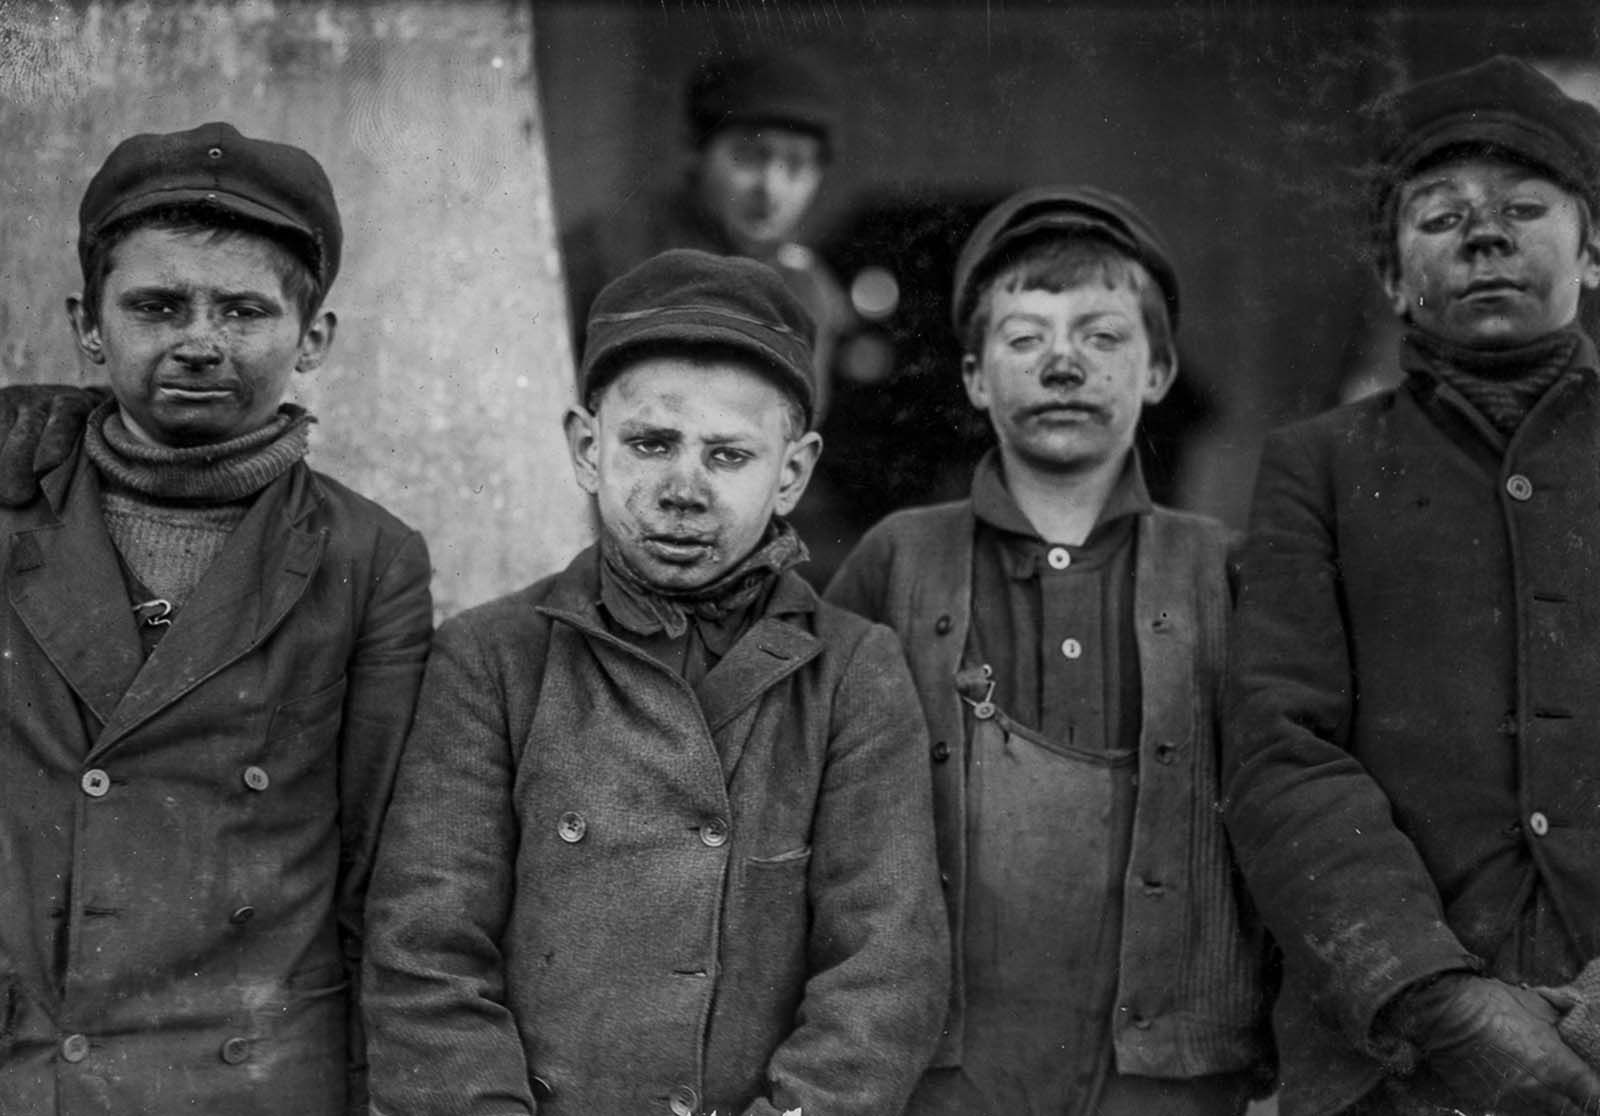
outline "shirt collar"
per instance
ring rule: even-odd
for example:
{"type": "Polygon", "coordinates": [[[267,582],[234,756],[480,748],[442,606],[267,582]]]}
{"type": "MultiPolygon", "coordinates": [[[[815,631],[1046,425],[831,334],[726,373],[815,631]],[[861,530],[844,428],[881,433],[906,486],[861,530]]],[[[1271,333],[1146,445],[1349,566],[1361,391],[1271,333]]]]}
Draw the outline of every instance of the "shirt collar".
{"type": "MultiPolygon", "coordinates": [[[[978,461],[970,493],[974,514],[980,523],[1000,533],[1008,573],[1016,577],[1032,577],[1052,545],[1042,538],[1015,501],[1005,483],[1003,466],[997,449],[991,447],[978,461]]],[[[1153,508],[1137,453],[1130,450],[1090,533],[1081,546],[1066,546],[1074,561],[1097,561],[1122,541],[1131,518],[1149,513],[1153,508]]]]}

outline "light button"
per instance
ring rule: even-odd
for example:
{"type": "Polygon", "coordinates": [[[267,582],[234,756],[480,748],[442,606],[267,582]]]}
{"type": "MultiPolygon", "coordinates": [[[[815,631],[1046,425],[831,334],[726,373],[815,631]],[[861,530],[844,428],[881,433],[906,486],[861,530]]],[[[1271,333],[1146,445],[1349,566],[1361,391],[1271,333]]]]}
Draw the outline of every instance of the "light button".
{"type": "Polygon", "coordinates": [[[1063,570],[1069,567],[1072,561],[1071,555],[1066,547],[1057,546],[1049,549],[1046,556],[1048,564],[1055,570],[1063,570]]]}
{"type": "Polygon", "coordinates": [[[91,769],[83,773],[80,781],[83,792],[91,797],[102,797],[108,793],[111,784],[109,776],[103,769],[91,769]]]}
{"type": "Polygon", "coordinates": [[[1529,828],[1536,836],[1545,836],[1549,831],[1549,821],[1546,815],[1536,811],[1529,816],[1529,828]]]}
{"type": "Polygon", "coordinates": [[[1061,652],[1068,660],[1076,660],[1082,657],[1083,653],[1083,648],[1081,643],[1077,640],[1073,638],[1066,638],[1061,645],[1061,652]]]}
{"type": "Polygon", "coordinates": [[[1533,486],[1531,482],[1526,476],[1519,474],[1513,474],[1507,478],[1505,485],[1506,491],[1511,498],[1520,502],[1529,500],[1533,493],[1533,486]]]}

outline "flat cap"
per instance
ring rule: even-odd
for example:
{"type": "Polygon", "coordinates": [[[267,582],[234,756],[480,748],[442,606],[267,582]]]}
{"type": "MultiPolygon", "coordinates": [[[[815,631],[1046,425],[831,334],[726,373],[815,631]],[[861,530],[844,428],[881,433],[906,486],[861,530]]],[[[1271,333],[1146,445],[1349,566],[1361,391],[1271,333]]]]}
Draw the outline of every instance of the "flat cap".
{"type": "Polygon", "coordinates": [[[1110,242],[1145,267],[1162,291],[1174,331],[1179,315],[1179,285],[1170,252],[1154,227],[1128,200],[1088,185],[1033,187],[1012,195],[987,213],[969,236],[958,257],[953,283],[952,316],[954,329],[960,335],[973,312],[979,285],[988,278],[994,266],[1027,242],[1055,236],[1091,236],[1110,242]]]}
{"type": "Polygon", "coordinates": [[[735,351],[766,372],[802,405],[808,426],[814,417],[812,348],[815,326],[810,316],[773,268],[746,257],[722,256],[692,249],[675,249],[656,255],[607,285],[597,296],[590,311],[580,377],[583,399],[589,399],[633,362],[687,347],[716,346],[735,351]]]}
{"type": "Polygon", "coordinates": [[[1546,171],[1554,180],[1600,210],[1600,108],[1566,95],[1557,84],[1521,59],[1500,55],[1473,66],[1419,82],[1375,102],[1371,115],[1378,158],[1372,213],[1377,232],[1386,237],[1392,232],[1392,204],[1395,192],[1406,178],[1449,150],[1481,148],[1499,152],[1546,171]]]}
{"type": "Polygon", "coordinates": [[[339,270],[343,230],[329,179],[316,159],[299,147],[244,136],[230,124],[214,121],[184,132],[135,135],[117,145],[91,180],[79,208],[79,259],[86,269],[90,247],[109,227],[145,211],[179,205],[206,205],[286,232],[304,244],[304,258],[327,289],[339,270]]]}
{"type": "Polygon", "coordinates": [[[691,75],[687,89],[686,105],[691,134],[697,146],[706,143],[717,130],[729,125],[776,125],[813,133],[830,149],[837,124],[837,108],[832,92],[823,77],[808,61],[796,54],[773,54],[706,58],[691,75]]]}

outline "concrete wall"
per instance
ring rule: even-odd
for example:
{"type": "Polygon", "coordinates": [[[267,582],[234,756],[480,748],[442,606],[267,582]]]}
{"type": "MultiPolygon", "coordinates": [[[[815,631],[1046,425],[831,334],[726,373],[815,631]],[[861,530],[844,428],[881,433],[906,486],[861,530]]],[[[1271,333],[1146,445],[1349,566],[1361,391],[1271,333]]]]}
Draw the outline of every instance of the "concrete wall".
{"type": "Polygon", "coordinates": [[[334,183],[345,225],[345,262],[328,304],[341,318],[333,358],[320,372],[297,383],[294,397],[317,413],[312,463],[383,503],[427,534],[436,567],[435,594],[442,613],[477,603],[558,567],[589,535],[585,504],[571,477],[558,424],[573,383],[534,70],[531,9],[526,3],[315,3],[275,0],[119,3],[0,2],[0,381],[78,381],[83,377],[61,307],[79,281],[75,259],[76,209],[84,184],[117,141],[136,132],[179,130],[215,118],[230,121],[247,134],[298,143],[322,161],[334,183]]]}

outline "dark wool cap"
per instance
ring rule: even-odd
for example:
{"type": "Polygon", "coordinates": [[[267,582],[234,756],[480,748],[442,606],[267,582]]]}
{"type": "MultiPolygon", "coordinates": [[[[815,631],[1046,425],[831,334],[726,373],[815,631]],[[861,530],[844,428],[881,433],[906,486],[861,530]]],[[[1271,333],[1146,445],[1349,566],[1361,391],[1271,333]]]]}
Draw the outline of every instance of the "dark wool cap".
{"type": "Polygon", "coordinates": [[[177,205],[208,206],[288,232],[293,240],[304,244],[303,257],[327,289],[339,270],[343,232],[331,185],[318,161],[299,147],[242,136],[230,123],[212,122],[184,132],[136,135],[118,144],[89,183],[79,208],[79,258],[86,270],[90,246],[111,226],[142,212],[177,205]]]}
{"type": "Polygon", "coordinates": [[[1474,66],[1420,82],[1376,102],[1372,115],[1379,161],[1373,199],[1374,232],[1385,245],[1392,236],[1396,190],[1409,176],[1448,151],[1475,148],[1497,151],[1547,172],[1555,182],[1587,200],[1591,207],[1600,212],[1600,108],[1566,95],[1555,83],[1519,58],[1497,56],[1474,66]]]}
{"type": "Polygon", "coordinates": [[[962,333],[976,306],[979,285],[990,277],[995,266],[1028,241],[1052,237],[1091,236],[1110,242],[1145,267],[1163,292],[1172,328],[1176,331],[1179,314],[1179,285],[1169,250],[1152,225],[1132,204],[1117,195],[1089,186],[1047,186],[1020,191],[999,204],[982,219],[966,241],[956,263],[952,302],[953,325],[958,335],[962,333]]]}
{"type": "Polygon", "coordinates": [[[692,74],[687,89],[687,113],[695,146],[702,146],[720,129],[729,125],[776,125],[814,133],[830,151],[838,118],[835,102],[827,83],[805,60],[790,53],[757,56],[711,57],[702,62],[692,74]]]}
{"type": "Polygon", "coordinates": [[[690,249],[675,249],[656,255],[606,286],[595,299],[589,315],[581,372],[581,394],[586,401],[634,362],[688,347],[717,346],[734,350],[771,373],[775,381],[802,405],[808,426],[813,417],[812,349],[814,326],[809,314],[771,267],[746,257],[721,256],[690,249]]]}

